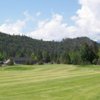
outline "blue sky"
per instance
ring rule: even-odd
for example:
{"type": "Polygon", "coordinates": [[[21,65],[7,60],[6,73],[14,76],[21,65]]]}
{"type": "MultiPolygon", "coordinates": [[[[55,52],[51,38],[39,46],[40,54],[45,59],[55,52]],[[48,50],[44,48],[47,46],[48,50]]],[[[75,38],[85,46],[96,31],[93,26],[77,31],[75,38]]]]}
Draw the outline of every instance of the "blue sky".
{"type": "Polygon", "coordinates": [[[47,17],[49,18],[52,13],[57,13],[62,14],[65,18],[66,16],[66,20],[70,19],[70,17],[74,15],[76,11],[79,7],[79,5],[77,1],[78,0],[0,0],[0,22],[2,22],[7,19],[11,19],[16,20],[19,18],[20,18],[24,17],[22,15],[24,11],[28,11],[30,14],[34,15],[38,12],[41,12],[42,14],[41,18],[47,18],[47,17]]]}
{"type": "Polygon", "coordinates": [[[64,38],[72,38],[76,37],[85,36],[89,37],[92,39],[96,40],[100,40],[98,37],[98,36],[100,32],[100,27],[99,23],[100,21],[100,17],[99,10],[100,0],[57,0],[0,0],[0,31],[10,34],[24,34],[29,36],[33,38],[39,39],[50,40],[60,40],[64,38]]]}

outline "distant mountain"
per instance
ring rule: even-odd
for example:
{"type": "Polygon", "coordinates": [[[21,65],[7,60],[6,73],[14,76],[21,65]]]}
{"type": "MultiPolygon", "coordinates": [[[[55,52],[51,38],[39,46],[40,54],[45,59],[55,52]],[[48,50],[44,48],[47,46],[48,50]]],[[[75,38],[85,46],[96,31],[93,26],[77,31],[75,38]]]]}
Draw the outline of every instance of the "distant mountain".
{"type": "Polygon", "coordinates": [[[69,47],[69,50],[78,50],[82,44],[83,45],[85,43],[86,43],[91,46],[95,46],[93,45],[95,44],[99,46],[99,44],[92,40],[87,37],[77,37],[79,38],[69,39],[65,39],[60,43],[62,43],[64,47],[66,47],[67,50],[69,47]]]}
{"type": "Polygon", "coordinates": [[[17,57],[24,56],[31,56],[31,55],[33,52],[37,54],[38,52],[42,52],[45,51],[49,52],[50,55],[56,54],[60,54],[60,53],[65,51],[67,52],[71,51],[75,51],[79,49],[82,44],[87,43],[89,45],[94,46],[94,44],[98,45],[98,43],[94,42],[95,41],[88,39],[90,38],[84,37],[83,37],[71,39],[67,38],[69,39],[63,39],[61,42],[57,41],[59,42],[55,41],[46,41],[33,39],[29,37],[25,36],[14,35],[10,35],[0,32],[0,52],[1,52],[7,57],[14,57],[19,56],[17,57]]]}

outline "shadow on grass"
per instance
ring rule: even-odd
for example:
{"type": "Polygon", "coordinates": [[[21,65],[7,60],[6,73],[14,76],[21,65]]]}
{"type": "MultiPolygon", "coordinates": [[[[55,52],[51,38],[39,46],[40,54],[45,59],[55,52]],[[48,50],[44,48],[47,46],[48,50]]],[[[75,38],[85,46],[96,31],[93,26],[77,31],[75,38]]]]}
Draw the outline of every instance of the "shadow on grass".
{"type": "Polygon", "coordinates": [[[5,66],[0,69],[1,70],[5,70],[9,71],[10,70],[20,71],[27,70],[31,70],[35,68],[31,66],[21,65],[15,65],[13,66],[5,66]]]}

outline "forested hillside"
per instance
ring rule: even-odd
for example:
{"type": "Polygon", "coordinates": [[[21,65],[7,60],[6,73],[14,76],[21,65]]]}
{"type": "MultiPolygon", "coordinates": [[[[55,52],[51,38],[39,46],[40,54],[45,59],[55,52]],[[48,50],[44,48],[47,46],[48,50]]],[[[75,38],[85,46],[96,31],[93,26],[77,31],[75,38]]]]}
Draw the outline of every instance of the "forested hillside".
{"type": "Polygon", "coordinates": [[[46,41],[33,39],[29,37],[26,36],[8,35],[0,32],[0,59],[3,60],[12,57],[16,58],[21,57],[26,57],[31,58],[36,61],[46,62],[46,63],[50,62],[55,63],[53,62],[60,63],[68,63],[79,64],[84,62],[89,63],[93,63],[95,59],[97,62],[98,56],[97,57],[98,49],[98,44],[95,42],[86,37],[77,38],[73,39],[63,39],[63,40],[59,42],[55,41],[46,41]],[[91,59],[89,57],[84,59],[84,57],[87,55],[92,56],[91,59]],[[91,51],[92,52],[88,52],[84,51],[87,49],[87,51],[91,51]],[[85,54],[86,52],[88,54],[85,54]],[[83,52],[84,54],[82,54],[83,52]],[[82,57],[83,55],[83,59],[82,57]],[[92,54],[94,55],[91,55],[92,54]]]}

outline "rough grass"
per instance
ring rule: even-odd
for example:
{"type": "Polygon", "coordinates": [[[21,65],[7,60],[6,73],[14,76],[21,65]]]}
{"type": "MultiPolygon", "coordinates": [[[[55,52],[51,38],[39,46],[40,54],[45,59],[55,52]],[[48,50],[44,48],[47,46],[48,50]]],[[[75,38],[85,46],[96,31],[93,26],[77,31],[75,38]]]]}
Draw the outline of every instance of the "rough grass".
{"type": "Polygon", "coordinates": [[[19,65],[15,65],[17,66],[1,67],[0,70],[0,100],[100,100],[100,66],[93,66],[91,65],[87,66],[83,66],[65,65],[37,65],[31,66],[19,65]]]}

